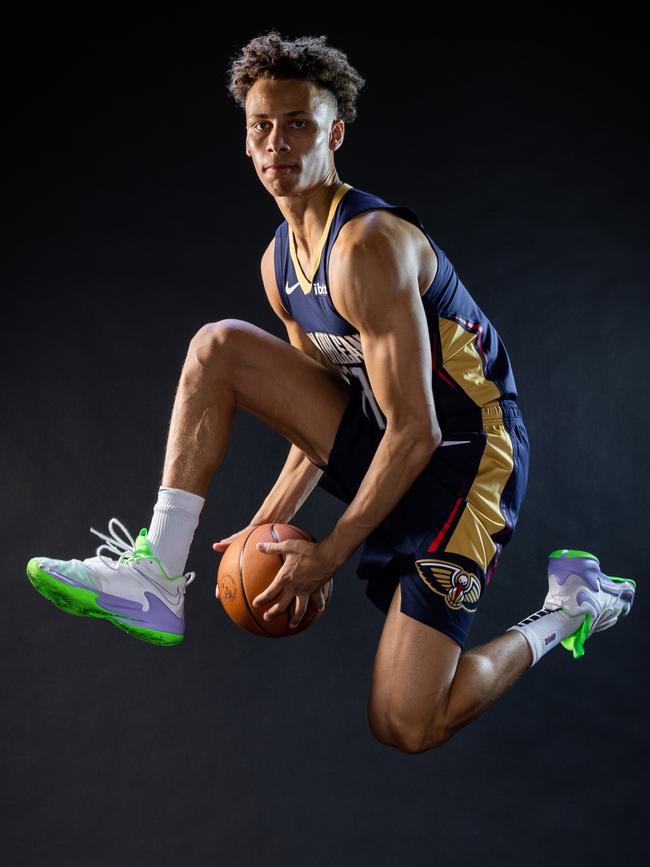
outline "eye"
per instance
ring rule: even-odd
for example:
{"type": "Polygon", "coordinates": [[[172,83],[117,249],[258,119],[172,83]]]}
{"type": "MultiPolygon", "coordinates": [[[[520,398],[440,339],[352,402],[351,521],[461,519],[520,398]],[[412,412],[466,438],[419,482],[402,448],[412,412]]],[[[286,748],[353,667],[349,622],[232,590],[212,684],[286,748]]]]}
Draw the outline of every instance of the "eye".
{"type": "MultiPolygon", "coordinates": [[[[264,125],[269,123],[266,121],[259,121],[253,125],[253,128],[260,128],[264,126],[264,125]]],[[[290,122],[292,123],[306,125],[307,123],[305,120],[295,119],[290,122]]]]}

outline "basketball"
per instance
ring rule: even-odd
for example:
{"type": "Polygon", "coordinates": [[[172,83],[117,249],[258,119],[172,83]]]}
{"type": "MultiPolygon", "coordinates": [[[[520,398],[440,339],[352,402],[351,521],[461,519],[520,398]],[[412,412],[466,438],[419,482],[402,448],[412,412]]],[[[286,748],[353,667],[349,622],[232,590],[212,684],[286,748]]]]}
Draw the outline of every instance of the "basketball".
{"type": "Polygon", "coordinates": [[[308,607],[297,627],[289,628],[289,622],[295,607],[295,596],[286,610],[268,622],[263,619],[264,613],[278,601],[274,600],[264,606],[253,608],[253,600],[269,586],[282,566],[284,559],[281,554],[266,553],[257,549],[257,542],[279,542],[289,539],[315,540],[309,533],[291,524],[279,523],[266,523],[257,526],[228,545],[222,557],[217,572],[218,598],[230,619],[240,627],[253,634],[269,638],[283,637],[296,634],[306,629],[322,615],[313,599],[309,598],[308,607]]]}

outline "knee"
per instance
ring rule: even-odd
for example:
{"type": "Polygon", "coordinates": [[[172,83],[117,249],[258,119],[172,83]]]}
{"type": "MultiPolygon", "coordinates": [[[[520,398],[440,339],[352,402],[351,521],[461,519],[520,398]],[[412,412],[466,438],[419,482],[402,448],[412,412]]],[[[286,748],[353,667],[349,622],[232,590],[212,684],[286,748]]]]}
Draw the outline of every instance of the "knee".
{"type": "Polygon", "coordinates": [[[247,324],[241,320],[229,318],[205,324],[197,331],[190,343],[188,353],[188,362],[192,365],[204,367],[214,362],[215,358],[222,358],[225,352],[231,350],[238,341],[247,324]]]}
{"type": "Polygon", "coordinates": [[[369,709],[368,720],[370,730],[376,740],[385,745],[390,746],[402,752],[416,754],[444,745],[451,736],[451,732],[435,719],[427,723],[421,722],[408,721],[393,712],[378,713],[369,709]]]}

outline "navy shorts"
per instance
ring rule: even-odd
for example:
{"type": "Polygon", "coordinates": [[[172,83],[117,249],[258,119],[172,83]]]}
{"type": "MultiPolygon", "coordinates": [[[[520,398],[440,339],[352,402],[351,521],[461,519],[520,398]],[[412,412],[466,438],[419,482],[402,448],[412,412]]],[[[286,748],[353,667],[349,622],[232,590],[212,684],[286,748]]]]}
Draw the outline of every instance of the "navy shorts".
{"type": "MultiPolygon", "coordinates": [[[[496,567],[502,550],[512,537],[527,486],[530,453],[529,440],[520,409],[515,401],[500,399],[477,408],[470,418],[458,416],[441,425],[443,439],[426,467],[388,515],[365,540],[357,570],[358,577],[367,581],[366,595],[386,614],[399,581],[401,588],[401,612],[448,635],[463,647],[479,602],[496,567]]],[[[354,498],[384,432],[364,414],[362,389],[354,379],[350,385],[352,392],[338,428],[333,447],[318,486],[348,504],[354,498]]]]}

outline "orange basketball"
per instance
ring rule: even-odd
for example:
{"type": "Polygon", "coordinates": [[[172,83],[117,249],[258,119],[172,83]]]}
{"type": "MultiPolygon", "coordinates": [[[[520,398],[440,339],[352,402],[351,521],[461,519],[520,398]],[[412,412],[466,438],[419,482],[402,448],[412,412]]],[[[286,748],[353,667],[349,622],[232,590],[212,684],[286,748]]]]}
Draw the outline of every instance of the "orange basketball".
{"type": "Polygon", "coordinates": [[[218,597],[231,620],[242,628],[256,635],[267,637],[283,637],[299,633],[309,627],[322,614],[311,597],[307,609],[297,627],[289,628],[289,621],[295,610],[295,596],[286,610],[269,621],[264,620],[264,613],[276,603],[275,599],[263,606],[253,608],[253,600],[269,586],[282,566],[284,559],[279,553],[267,553],[256,548],[258,542],[279,542],[289,539],[303,539],[315,541],[309,533],[291,524],[279,523],[267,523],[256,526],[248,533],[230,543],[223,554],[217,573],[218,597]]]}

